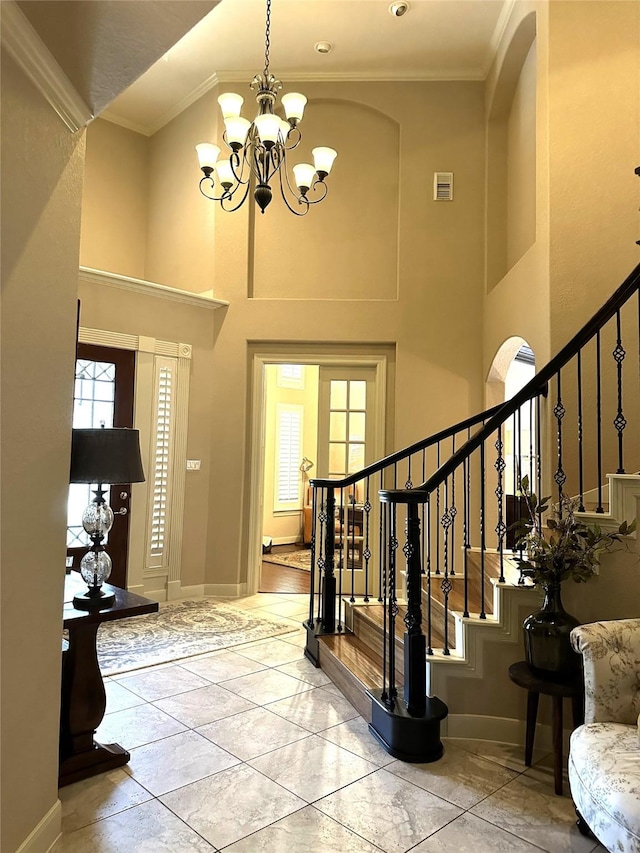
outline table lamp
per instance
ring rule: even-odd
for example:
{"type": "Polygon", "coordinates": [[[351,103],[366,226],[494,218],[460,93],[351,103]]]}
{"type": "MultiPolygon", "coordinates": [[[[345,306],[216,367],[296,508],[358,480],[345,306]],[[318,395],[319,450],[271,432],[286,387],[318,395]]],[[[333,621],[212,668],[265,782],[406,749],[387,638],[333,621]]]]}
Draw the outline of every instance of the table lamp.
{"type": "Polygon", "coordinates": [[[88,592],[74,596],[73,603],[76,608],[85,610],[100,609],[111,606],[115,598],[114,594],[104,592],[101,587],[111,574],[112,562],[101,543],[113,525],[114,513],[104,498],[103,484],[121,484],[145,481],[139,446],[139,431],[127,428],[103,428],[72,429],[72,439],[70,483],[97,483],[93,500],[85,510],[82,517],[82,525],[92,542],[92,546],[83,556],[80,565],[80,574],[89,586],[88,592]]]}

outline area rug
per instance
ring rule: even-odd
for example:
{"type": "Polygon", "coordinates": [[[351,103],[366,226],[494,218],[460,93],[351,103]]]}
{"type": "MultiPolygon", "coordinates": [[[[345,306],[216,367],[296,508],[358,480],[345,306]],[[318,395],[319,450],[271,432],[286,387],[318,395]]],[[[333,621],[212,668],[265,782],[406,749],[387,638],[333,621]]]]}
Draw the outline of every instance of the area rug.
{"type": "Polygon", "coordinates": [[[296,569],[310,571],[311,565],[311,553],[310,549],[304,549],[291,552],[277,553],[269,553],[262,556],[263,561],[296,569]]]}
{"type": "Polygon", "coordinates": [[[159,612],[106,623],[100,626],[97,639],[98,661],[103,675],[112,675],[222,649],[253,641],[285,634],[296,630],[293,624],[208,599],[174,602],[162,606],[159,612]]]}

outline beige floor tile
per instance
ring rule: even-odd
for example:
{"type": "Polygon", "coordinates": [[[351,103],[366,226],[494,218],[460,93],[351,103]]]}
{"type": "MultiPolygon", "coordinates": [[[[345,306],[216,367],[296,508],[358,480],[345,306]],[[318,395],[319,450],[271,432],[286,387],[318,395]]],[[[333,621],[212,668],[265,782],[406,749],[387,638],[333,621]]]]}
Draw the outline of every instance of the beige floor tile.
{"type": "Polygon", "coordinates": [[[254,644],[235,648],[234,651],[250,659],[271,667],[275,667],[302,658],[302,652],[290,643],[286,643],[280,639],[271,639],[254,644]]]}
{"type": "Polygon", "coordinates": [[[247,765],[239,765],[163,796],[161,801],[198,833],[216,847],[221,848],[241,839],[304,807],[304,802],[247,765]]]}
{"type": "Polygon", "coordinates": [[[359,837],[313,807],[309,806],[236,843],[225,849],[224,853],[255,853],[259,851],[268,851],[268,853],[308,853],[311,849],[325,853],[379,853],[379,848],[359,837]]]}
{"type": "Polygon", "coordinates": [[[396,760],[384,750],[369,731],[367,722],[361,716],[357,716],[352,719],[318,733],[322,737],[354,753],[380,767],[392,764],[396,760]]]}
{"type": "Polygon", "coordinates": [[[551,786],[522,774],[473,808],[472,813],[551,853],[590,853],[594,846],[594,842],[581,836],[575,825],[575,814],[573,804],[568,796],[560,797],[555,795],[551,786]]]}
{"type": "Polygon", "coordinates": [[[107,818],[77,831],[62,836],[52,849],[52,853],[142,853],[212,853],[215,849],[156,799],[107,818]]]}
{"type": "Polygon", "coordinates": [[[267,605],[259,609],[259,613],[268,613],[274,615],[287,617],[293,619],[297,619],[301,622],[308,616],[308,608],[303,604],[291,601],[285,601],[275,604],[267,605]]]}
{"type": "Polygon", "coordinates": [[[386,853],[404,853],[460,815],[461,809],[383,769],[379,769],[374,773],[338,791],[315,804],[317,808],[379,847],[386,853]]]}
{"type": "Polygon", "coordinates": [[[243,596],[238,598],[227,600],[227,603],[232,606],[244,609],[251,609],[263,607],[273,604],[283,603],[287,598],[283,595],[268,593],[258,593],[248,596],[243,596]]]}
{"type": "Polygon", "coordinates": [[[124,769],[119,768],[61,788],[58,793],[62,804],[62,830],[67,833],[151,799],[152,795],[129,776],[124,769]]]}
{"type": "Polygon", "coordinates": [[[323,686],[331,683],[330,680],[320,668],[316,668],[310,661],[303,657],[290,663],[282,665],[277,667],[278,670],[301,680],[315,686],[323,686]]]}
{"type": "Polygon", "coordinates": [[[316,736],[312,736],[250,761],[252,766],[290,791],[310,803],[335,791],[376,770],[376,766],[330,742],[316,736]]]}
{"type": "Polygon", "coordinates": [[[198,733],[217,744],[225,750],[245,761],[310,736],[309,732],[275,714],[263,708],[255,708],[206,725],[198,729],[198,733]]]}
{"type": "Polygon", "coordinates": [[[127,772],[138,782],[157,797],[237,764],[239,759],[194,731],[187,731],[132,750],[127,772]]]}
{"type": "Polygon", "coordinates": [[[96,733],[96,740],[103,744],[117,743],[128,750],[159,739],[184,731],[186,727],[182,723],[150,704],[145,704],[106,715],[96,733]]]}
{"type": "Polygon", "coordinates": [[[312,691],[275,702],[269,705],[269,710],[286,718],[311,732],[319,732],[358,716],[357,711],[342,695],[337,695],[322,688],[314,688],[312,691]]]}
{"type": "Polygon", "coordinates": [[[284,635],[279,638],[283,641],[301,648],[305,648],[307,639],[306,631],[300,629],[290,634],[284,635]]]}
{"type": "Polygon", "coordinates": [[[212,685],[158,701],[153,705],[180,721],[190,728],[194,728],[224,717],[255,707],[253,703],[217,685],[212,685]]]}
{"type": "Polygon", "coordinates": [[[262,705],[282,699],[311,690],[313,686],[289,675],[274,669],[254,673],[224,682],[224,688],[238,695],[262,705]]]}
{"type": "Polygon", "coordinates": [[[134,674],[120,679],[118,683],[147,701],[154,701],[208,685],[210,681],[180,666],[172,666],[161,670],[148,672],[141,674],[134,674]]]}
{"type": "Polygon", "coordinates": [[[509,833],[470,814],[463,814],[414,848],[410,853],[541,853],[539,848],[509,833]]]}
{"type": "Polygon", "coordinates": [[[106,697],[106,713],[111,713],[133,707],[144,703],[144,700],[124,687],[117,681],[107,678],[104,682],[106,697]]]}
{"type": "Polygon", "coordinates": [[[182,664],[184,668],[205,678],[210,682],[217,683],[266,669],[264,665],[234,652],[219,652],[212,656],[195,660],[190,659],[182,664]]]}
{"type": "Polygon", "coordinates": [[[443,757],[437,761],[423,764],[395,761],[387,766],[387,770],[431,792],[464,809],[468,809],[516,777],[516,773],[506,768],[447,743],[443,757]]]}

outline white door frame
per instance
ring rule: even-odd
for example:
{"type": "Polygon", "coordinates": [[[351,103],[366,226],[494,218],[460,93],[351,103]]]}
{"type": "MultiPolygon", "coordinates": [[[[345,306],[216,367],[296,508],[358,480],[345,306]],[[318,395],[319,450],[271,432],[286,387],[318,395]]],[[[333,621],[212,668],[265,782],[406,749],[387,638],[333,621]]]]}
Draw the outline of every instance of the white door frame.
{"type": "Polygon", "coordinates": [[[360,355],[351,355],[332,353],[326,350],[313,353],[291,351],[257,352],[253,354],[251,401],[251,445],[249,515],[247,594],[255,594],[258,590],[261,569],[263,520],[262,513],[264,481],[264,448],[266,399],[264,376],[264,366],[271,364],[297,364],[336,367],[375,367],[375,397],[373,414],[372,449],[374,459],[383,458],[385,448],[387,356],[382,354],[360,355]]]}

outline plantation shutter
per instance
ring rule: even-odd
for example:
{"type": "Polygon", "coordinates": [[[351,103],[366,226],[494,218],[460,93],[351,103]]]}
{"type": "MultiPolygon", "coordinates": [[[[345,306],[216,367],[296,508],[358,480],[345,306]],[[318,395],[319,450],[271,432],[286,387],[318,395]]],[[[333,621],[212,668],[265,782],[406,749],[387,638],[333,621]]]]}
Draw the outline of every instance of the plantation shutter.
{"type": "Polygon", "coordinates": [[[150,508],[149,555],[149,567],[157,568],[168,565],[168,545],[170,520],[166,511],[170,500],[175,404],[175,391],[176,369],[175,360],[168,358],[158,358],[156,365],[154,410],[155,414],[155,425],[152,448],[152,463],[153,479],[150,495],[151,504],[150,508]]]}
{"type": "Polygon", "coordinates": [[[302,457],[302,440],[303,406],[278,404],[277,410],[275,505],[274,510],[284,510],[299,509],[301,505],[301,477],[299,468],[302,457]]]}

